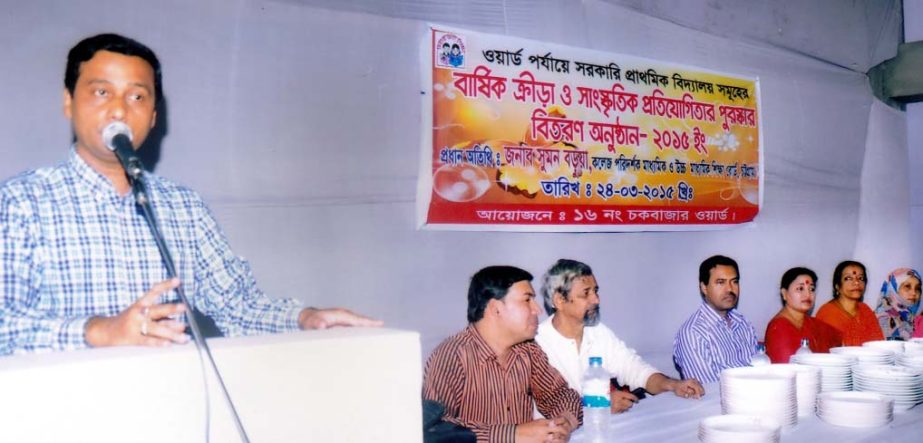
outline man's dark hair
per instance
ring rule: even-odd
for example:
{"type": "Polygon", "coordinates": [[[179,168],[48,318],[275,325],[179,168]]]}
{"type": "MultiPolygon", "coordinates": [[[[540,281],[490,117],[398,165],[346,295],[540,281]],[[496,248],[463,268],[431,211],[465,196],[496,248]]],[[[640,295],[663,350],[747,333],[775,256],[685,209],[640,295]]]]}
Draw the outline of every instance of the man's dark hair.
{"type": "Polygon", "coordinates": [[[506,296],[511,286],[519,281],[530,281],[534,278],[528,271],[512,266],[490,266],[480,270],[472,276],[468,291],[468,303],[467,318],[470,323],[474,323],[482,319],[488,302],[492,299],[501,300],[506,296]]]}
{"type": "Polygon", "coordinates": [[[708,285],[710,277],[711,270],[720,265],[733,267],[739,279],[740,278],[740,274],[737,262],[731,258],[721,255],[715,255],[702,262],[699,268],[699,282],[705,285],[708,285]]]}
{"type": "Polygon", "coordinates": [[[99,51],[107,51],[129,56],[136,56],[142,58],[153,68],[154,76],[155,97],[158,104],[162,98],[161,69],[160,64],[154,52],[142,43],[117,34],[107,33],[89,37],[79,42],[69,51],[65,73],[64,84],[69,93],[73,96],[77,80],[79,76],[81,64],[91,59],[99,51]]]}

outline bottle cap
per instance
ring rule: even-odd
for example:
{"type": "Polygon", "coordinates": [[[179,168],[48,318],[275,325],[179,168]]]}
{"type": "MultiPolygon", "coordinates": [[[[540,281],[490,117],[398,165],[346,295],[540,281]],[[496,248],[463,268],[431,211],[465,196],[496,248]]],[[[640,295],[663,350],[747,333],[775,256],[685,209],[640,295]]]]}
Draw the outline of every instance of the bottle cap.
{"type": "Polygon", "coordinates": [[[602,357],[595,356],[593,357],[589,357],[589,362],[590,366],[595,366],[593,365],[601,366],[602,364],[602,357]]]}

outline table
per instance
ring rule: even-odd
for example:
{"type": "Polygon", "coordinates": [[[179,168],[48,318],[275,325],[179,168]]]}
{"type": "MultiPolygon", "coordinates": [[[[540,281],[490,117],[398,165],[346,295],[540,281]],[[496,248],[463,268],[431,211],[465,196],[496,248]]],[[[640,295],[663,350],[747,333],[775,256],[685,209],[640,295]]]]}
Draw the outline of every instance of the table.
{"type": "MultiPolygon", "coordinates": [[[[379,443],[422,443],[420,339],[417,332],[378,328],[337,328],[255,336],[209,339],[210,347],[251,442],[379,443]]],[[[0,357],[0,442],[60,442],[205,443],[206,413],[202,371],[194,345],[164,348],[114,347],[67,352],[0,357]]],[[[214,378],[210,376],[210,442],[229,443],[240,441],[228,408],[214,378]]]]}
{"type": "MultiPolygon", "coordinates": [[[[642,400],[626,413],[610,416],[610,441],[619,443],[642,442],[670,443],[675,442],[697,442],[698,422],[707,417],[721,414],[719,383],[705,384],[706,396],[697,400],[682,399],[670,393],[665,393],[642,400]]],[[[800,423],[788,430],[783,429],[781,442],[816,443],[830,442],[843,443],[874,442],[878,443],[897,442],[903,443],[923,440],[923,405],[918,405],[909,411],[895,414],[894,419],[889,425],[875,428],[849,428],[830,425],[815,416],[798,418],[800,423]]],[[[572,435],[571,442],[577,443],[584,442],[581,428],[572,435]]]]}

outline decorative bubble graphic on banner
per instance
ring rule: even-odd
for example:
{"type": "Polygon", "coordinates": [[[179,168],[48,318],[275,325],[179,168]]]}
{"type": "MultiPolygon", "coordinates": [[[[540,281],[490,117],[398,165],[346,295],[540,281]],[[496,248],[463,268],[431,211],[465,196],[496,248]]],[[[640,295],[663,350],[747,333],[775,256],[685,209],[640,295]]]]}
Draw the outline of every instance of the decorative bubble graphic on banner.
{"type": "Polygon", "coordinates": [[[454,202],[466,202],[476,200],[487,192],[491,184],[486,173],[479,167],[468,164],[455,165],[447,164],[439,168],[434,175],[434,191],[443,199],[454,202]]]}

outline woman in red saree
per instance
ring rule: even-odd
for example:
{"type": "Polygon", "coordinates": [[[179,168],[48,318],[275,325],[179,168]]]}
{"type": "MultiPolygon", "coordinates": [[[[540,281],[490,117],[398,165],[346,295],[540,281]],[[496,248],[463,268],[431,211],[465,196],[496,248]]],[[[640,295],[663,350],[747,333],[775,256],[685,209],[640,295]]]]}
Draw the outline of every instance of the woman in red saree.
{"type": "Polygon", "coordinates": [[[831,347],[841,346],[842,340],[839,332],[825,323],[814,318],[810,314],[814,306],[817,276],[812,270],[802,267],[796,267],[785,272],[782,277],[780,287],[780,294],[783,307],[769,323],[766,330],[765,341],[768,356],[773,363],[788,363],[790,358],[799,348],[802,339],[807,339],[812,352],[827,353],[831,347]]]}
{"type": "Polygon", "coordinates": [[[836,267],[833,277],[834,298],[823,305],[817,313],[817,319],[822,320],[841,332],[844,346],[859,346],[868,341],[883,340],[884,336],[875,314],[870,307],[862,301],[866,287],[867,277],[865,266],[857,261],[843,261],[836,267]]]}

